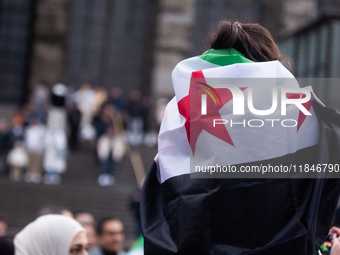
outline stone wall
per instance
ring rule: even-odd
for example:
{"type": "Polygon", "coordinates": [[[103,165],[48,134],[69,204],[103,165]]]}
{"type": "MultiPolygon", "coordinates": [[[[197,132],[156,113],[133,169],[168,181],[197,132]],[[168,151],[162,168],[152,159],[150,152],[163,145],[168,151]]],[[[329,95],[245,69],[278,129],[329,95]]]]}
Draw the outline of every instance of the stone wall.
{"type": "MultiPolygon", "coordinates": [[[[204,0],[160,0],[160,5],[157,22],[156,43],[153,54],[154,56],[154,63],[152,75],[152,92],[157,98],[166,96],[170,98],[174,94],[171,82],[171,73],[176,64],[180,61],[192,55],[194,46],[193,37],[193,33],[195,22],[196,8],[198,1],[204,0]]],[[[69,0],[37,0],[37,16],[35,24],[35,39],[34,41],[30,84],[31,88],[39,82],[44,81],[50,86],[65,79],[66,42],[68,29],[69,0]]],[[[264,7],[263,17],[259,22],[267,26],[272,33],[277,37],[283,37],[290,34],[315,20],[317,16],[317,7],[320,1],[316,0],[294,0],[280,1],[264,0],[261,2],[264,7]]],[[[229,0],[230,4],[236,1],[229,0]]],[[[225,13],[229,13],[227,9],[225,13]]]]}
{"type": "Polygon", "coordinates": [[[195,0],[160,0],[160,11],[158,15],[158,23],[156,45],[154,53],[155,63],[153,70],[152,86],[153,90],[153,94],[157,97],[170,97],[174,95],[173,87],[171,81],[171,73],[176,64],[187,57],[188,57],[192,47],[191,38],[191,31],[194,20],[194,10],[195,0]]]}
{"type": "Polygon", "coordinates": [[[30,86],[31,88],[40,82],[45,82],[50,86],[62,81],[64,77],[65,42],[66,40],[68,24],[67,20],[68,6],[68,0],[38,0],[37,2],[36,17],[34,29],[34,38],[33,51],[31,63],[31,71],[30,86]]]}
{"type": "Polygon", "coordinates": [[[317,1],[313,0],[291,0],[283,2],[282,19],[282,24],[283,26],[280,34],[283,36],[289,35],[293,33],[315,21],[318,15],[317,1]]]}

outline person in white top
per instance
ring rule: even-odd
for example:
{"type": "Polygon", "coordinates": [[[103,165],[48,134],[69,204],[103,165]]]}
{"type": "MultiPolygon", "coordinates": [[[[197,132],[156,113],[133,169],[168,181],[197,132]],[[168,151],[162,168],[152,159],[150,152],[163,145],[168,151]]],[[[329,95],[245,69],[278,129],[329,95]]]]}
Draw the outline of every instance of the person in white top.
{"type": "Polygon", "coordinates": [[[60,174],[64,173],[66,169],[67,165],[66,159],[67,155],[67,139],[66,132],[61,127],[56,126],[52,127],[49,127],[46,132],[45,146],[46,146],[44,155],[43,166],[45,171],[45,175],[42,181],[46,184],[52,184],[56,185],[60,184],[61,180],[60,174]]]}
{"type": "Polygon", "coordinates": [[[41,124],[38,118],[32,117],[28,126],[25,131],[24,139],[25,143],[29,156],[29,163],[25,177],[25,182],[31,182],[38,183],[41,181],[42,167],[42,163],[43,155],[45,147],[45,140],[46,130],[45,125],[41,124]]]}
{"type": "Polygon", "coordinates": [[[125,142],[122,137],[116,134],[113,126],[108,126],[104,134],[99,137],[97,144],[97,154],[100,161],[100,175],[98,178],[98,184],[101,186],[111,186],[115,184],[115,179],[113,175],[115,168],[116,163],[120,161],[124,155],[125,151],[125,142]]]}

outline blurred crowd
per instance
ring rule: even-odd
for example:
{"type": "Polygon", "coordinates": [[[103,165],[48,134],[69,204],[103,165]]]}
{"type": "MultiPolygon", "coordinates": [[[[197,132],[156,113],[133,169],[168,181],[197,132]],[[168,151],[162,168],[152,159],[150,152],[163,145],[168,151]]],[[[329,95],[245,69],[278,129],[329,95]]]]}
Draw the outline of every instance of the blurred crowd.
{"type": "Polygon", "coordinates": [[[30,183],[61,184],[61,175],[67,170],[67,157],[69,150],[77,150],[80,141],[90,141],[94,148],[99,170],[98,184],[102,186],[111,186],[115,184],[114,173],[116,163],[120,161],[129,147],[142,145],[155,146],[157,142],[157,134],[164,109],[168,99],[160,99],[155,105],[150,96],[144,95],[138,89],[130,91],[128,96],[124,97],[123,90],[119,87],[114,87],[109,90],[99,86],[93,88],[90,84],[86,83],[80,86],[78,90],[74,91],[63,84],[55,84],[50,90],[45,84],[37,84],[31,94],[29,103],[17,110],[10,119],[0,118],[0,174],[8,174],[12,181],[24,181],[30,183]]]}
{"type": "Polygon", "coordinates": [[[136,253],[128,252],[123,248],[130,248],[131,244],[125,246],[124,233],[124,227],[123,222],[111,215],[100,219],[96,221],[92,214],[84,211],[72,212],[66,208],[56,205],[48,205],[40,209],[35,220],[29,224],[14,236],[7,234],[7,224],[6,219],[0,216],[0,254],[7,255],[42,254],[51,254],[98,255],[114,254],[117,255],[127,255],[136,253]],[[83,237],[77,234],[81,233],[83,237]]]}
{"type": "MultiPolygon", "coordinates": [[[[122,221],[112,215],[107,216],[96,220],[90,212],[82,211],[72,212],[66,208],[56,205],[47,205],[40,209],[37,214],[36,219],[25,227],[14,236],[7,233],[7,223],[5,218],[0,215],[0,255],[15,255],[38,254],[45,255],[49,254],[72,255],[143,255],[143,238],[141,234],[136,232],[134,243],[125,244],[124,227],[122,221]]],[[[340,255],[340,209],[338,209],[331,229],[327,238],[321,247],[318,254],[323,254],[340,255]]]]}
{"type": "MultiPolygon", "coordinates": [[[[163,98],[156,102],[150,97],[137,90],[130,91],[125,97],[123,91],[120,87],[114,87],[109,90],[101,87],[93,87],[89,84],[84,84],[77,90],[73,90],[65,85],[58,83],[50,88],[44,84],[40,84],[35,87],[30,96],[29,103],[16,110],[10,118],[0,117],[0,175],[9,177],[13,182],[42,183],[49,185],[57,185],[61,183],[63,173],[67,172],[67,158],[70,153],[78,153],[78,149],[85,143],[90,144],[95,152],[93,159],[97,164],[98,177],[97,181],[100,186],[112,186],[115,182],[114,174],[116,166],[130,148],[136,146],[155,146],[157,142],[157,135],[164,110],[168,100],[163,98]]],[[[124,244],[124,226],[120,220],[112,216],[96,220],[89,212],[72,212],[64,208],[56,206],[48,206],[40,209],[36,219],[14,236],[6,234],[7,224],[6,219],[0,216],[0,254],[22,254],[52,254],[56,251],[67,248],[67,254],[81,254],[98,255],[114,254],[118,255],[131,254],[140,254],[126,251],[132,244],[124,244]],[[57,242],[44,244],[46,237],[57,242]],[[52,246],[59,243],[58,247],[52,246]]],[[[140,237],[137,246],[143,243],[141,235],[139,205],[141,193],[139,189],[132,192],[130,196],[130,208],[135,219],[135,238],[140,237]]]]}

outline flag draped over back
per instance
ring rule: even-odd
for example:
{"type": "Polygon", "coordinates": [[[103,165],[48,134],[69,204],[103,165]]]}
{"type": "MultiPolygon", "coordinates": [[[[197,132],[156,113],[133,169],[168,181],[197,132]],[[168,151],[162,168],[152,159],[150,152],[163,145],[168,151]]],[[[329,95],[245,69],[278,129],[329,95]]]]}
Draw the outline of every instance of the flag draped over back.
{"type": "MultiPolygon", "coordinates": [[[[277,78],[294,79],[291,73],[277,61],[255,63],[247,59],[239,51],[232,50],[210,50],[200,56],[187,59],[179,63],[173,71],[172,78],[176,96],[169,103],[165,111],[159,136],[158,153],[145,181],[143,191],[141,205],[141,216],[146,254],[312,254],[317,251],[329,229],[339,196],[340,186],[338,179],[292,179],[226,178],[222,179],[210,178],[196,179],[190,177],[190,168],[193,161],[203,165],[232,165],[239,166],[243,164],[262,165],[263,163],[275,165],[282,164],[290,165],[311,164],[339,164],[339,131],[340,118],[338,114],[321,106],[309,87],[312,99],[303,105],[312,115],[306,116],[301,114],[301,109],[292,104],[287,106],[285,118],[296,121],[296,126],[274,125],[273,121],[268,124],[257,128],[249,124],[255,117],[258,122],[265,123],[267,116],[259,116],[249,109],[245,109],[242,116],[232,115],[233,103],[236,99],[225,89],[219,88],[214,79],[219,78],[251,79],[266,78],[270,81],[277,78]],[[209,112],[210,109],[229,120],[213,128],[211,124],[213,120],[209,112]],[[201,108],[203,94],[208,94],[206,116],[201,108]],[[234,126],[227,124],[234,120],[234,126]]],[[[287,86],[298,88],[297,82],[282,83],[276,81],[265,84],[257,84],[253,85],[262,92],[254,96],[254,101],[260,102],[261,109],[269,109],[272,103],[267,91],[287,86]]],[[[253,92],[248,86],[239,86],[239,90],[246,94],[253,92]]],[[[301,95],[287,94],[288,98],[301,98],[301,95]]],[[[273,113],[278,118],[279,109],[273,113]]]]}

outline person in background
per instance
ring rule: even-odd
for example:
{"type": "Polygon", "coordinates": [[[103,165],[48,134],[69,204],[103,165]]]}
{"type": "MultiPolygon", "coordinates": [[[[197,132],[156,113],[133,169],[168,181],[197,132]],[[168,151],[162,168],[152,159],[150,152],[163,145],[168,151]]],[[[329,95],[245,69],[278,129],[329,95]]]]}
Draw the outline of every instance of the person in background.
{"type": "Polygon", "coordinates": [[[40,82],[42,83],[37,84],[34,88],[31,95],[30,101],[32,108],[32,112],[34,112],[40,120],[42,123],[46,123],[47,113],[50,103],[50,92],[45,82],[40,82]]]}
{"type": "Polygon", "coordinates": [[[125,108],[126,112],[128,116],[127,127],[127,135],[129,143],[133,146],[137,146],[141,144],[143,140],[144,131],[144,127],[145,123],[144,124],[145,109],[143,105],[142,94],[143,93],[139,90],[135,89],[130,92],[129,96],[129,100],[125,108]]]}
{"type": "Polygon", "coordinates": [[[68,115],[69,131],[68,144],[71,151],[73,151],[77,150],[79,142],[79,136],[78,138],[80,122],[81,115],[79,110],[76,106],[72,100],[69,100],[68,109],[68,115]]]}
{"type": "Polygon", "coordinates": [[[77,221],[69,217],[61,215],[45,215],[38,218],[27,226],[15,236],[14,241],[16,255],[57,255],[86,255],[88,254],[86,250],[87,241],[85,231],[77,221]]]}
{"type": "Polygon", "coordinates": [[[92,140],[94,137],[94,130],[91,124],[92,123],[93,113],[93,108],[95,97],[94,90],[93,92],[92,87],[90,83],[85,83],[81,85],[80,89],[75,92],[74,93],[72,97],[74,102],[79,110],[81,114],[80,125],[80,137],[85,140],[92,140]]]}
{"type": "Polygon", "coordinates": [[[8,155],[7,157],[7,161],[10,167],[10,179],[13,181],[20,181],[22,177],[24,170],[28,165],[29,161],[29,157],[24,145],[23,141],[19,140],[17,140],[14,145],[14,147],[10,150],[8,155]]]}
{"type": "Polygon", "coordinates": [[[96,131],[96,139],[98,140],[99,137],[104,134],[106,130],[108,127],[113,125],[113,116],[114,112],[113,106],[107,103],[103,105],[102,106],[97,116],[95,116],[92,123],[96,131]]]}
{"type": "Polygon", "coordinates": [[[155,134],[153,126],[154,121],[153,116],[152,114],[150,117],[151,106],[152,108],[153,101],[152,97],[150,95],[146,95],[142,97],[142,109],[143,129],[143,144],[149,147],[152,147],[157,144],[157,134],[155,134]]]}
{"type": "Polygon", "coordinates": [[[67,155],[67,144],[66,123],[67,117],[66,102],[68,90],[67,86],[61,83],[56,83],[52,89],[51,106],[48,112],[48,121],[46,134],[45,141],[45,151],[44,156],[43,165],[45,172],[43,182],[48,185],[50,184],[57,185],[61,184],[61,177],[60,175],[66,171],[67,165],[66,159],[67,155]]]}
{"type": "Polygon", "coordinates": [[[27,103],[28,104],[24,104],[20,109],[21,114],[23,118],[24,127],[27,127],[29,124],[32,117],[34,117],[38,118],[40,122],[45,124],[45,122],[41,121],[38,114],[34,113],[31,104],[27,103]]]}
{"type": "Polygon", "coordinates": [[[75,218],[82,226],[86,231],[86,235],[88,240],[88,244],[86,248],[87,248],[88,252],[89,252],[96,247],[97,243],[96,237],[95,222],[93,215],[87,212],[79,212],[75,213],[75,218]]]}
{"type": "Polygon", "coordinates": [[[96,116],[99,112],[102,106],[108,99],[108,93],[107,89],[101,86],[96,86],[94,89],[94,94],[93,111],[93,116],[96,116]]]}
{"type": "Polygon", "coordinates": [[[68,87],[64,84],[60,83],[56,83],[52,88],[51,95],[51,104],[48,111],[47,122],[47,126],[50,127],[55,127],[57,126],[63,130],[67,131],[66,130],[67,113],[66,108],[66,100],[68,92],[68,87]]]}
{"type": "Polygon", "coordinates": [[[115,178],[114,178],[113,174],[115,167],[116,164],[114,154],[115,153],[116,137],[114,127],[110,126],[106,128],[105,134],[101,135],[98,140],[97,145],[97,153],[100,163],[100,174],[98,178],[98,184],[101,186],[113,186],[115,182],[115,178]]]}
{"type": "Polygon", "coordinates": [[[29,163],[25,177],[25,181],[29,183],[30,182],[39,183],[41,182],[42,168],[42,163],[45,146],[45,140],[46,130],[45,125],[41,124],[40,120],[36,117],[32,117],[30,120],[30,124],[26,127],[24,138],[25,143],[29,156],[29,163]]]}
{"type": "Polygon", "coordinates": [[[61,177],[60,175],[66,171],[67,164],[66,160],[67,152],[67,137],[65,131],[59,126],[55,125],[48,128],[46,133],[45,150],[43,165],[44,166],[45,174],[43,181],[47,185],[51,184],[58,185],[61,183],[61,177]]]}
{"type": "Polygon", "coordinates": [[[21,110],[18,110],[12,115],[11,120],[11,126],[8,139],[8,149],[9,151],[13,147],[16,140],[23,140],[24,138],[24,118],[23,114],[21,110]]]}
{"type": "Polygon", "coordinates": [[[124,235],[124,230],[123,225],[121,221],[113,217],[108,217],[106,218],[102,218],[97,224],[97,236],[98,246],[94,249],[92,249],[90,253],[89,251],[89,255],[126,255],[125,251],[123,251],[124,235]]]}
{"type": "Polygon", "coordinates": [[[108,102],[117,110],[121,113],[124,107],[123,92],[121,88],[117,86],[115,86],[110,90],[108,102]]]}
{"type": "Polygon", "coordinates": [[[88,240],[88,244],[87,244],[86,248],[90,253],[97,245],[97,238],[96,240],[97,235],[96,233],[95,226],[93,225],[88,225],[82,224],[83,227],[86,231],[86,235],[88,240]]]}

